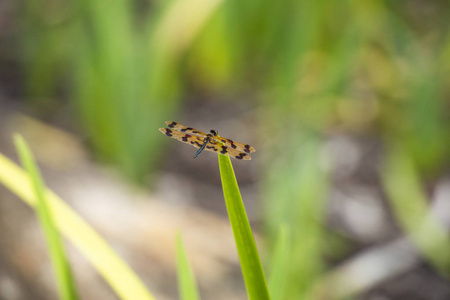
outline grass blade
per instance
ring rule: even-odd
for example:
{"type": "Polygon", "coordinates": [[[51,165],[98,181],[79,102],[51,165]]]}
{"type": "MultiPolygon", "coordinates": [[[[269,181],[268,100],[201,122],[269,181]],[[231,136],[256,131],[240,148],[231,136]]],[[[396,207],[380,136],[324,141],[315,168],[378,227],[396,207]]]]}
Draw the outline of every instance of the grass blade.
{"type": "Polygon", "coordinates": [[[44,233],[57,280],[59,293],[61,299],[71,300],[78,299],[78,298],[71,270],[67,260],[62,240],[54,223],[52,213],[46,199],[45,188],[42,178],[33,158],[30,149],[21,135],[15,135],[14,139],[17,151],[23,166],[24,166],[28,173],[33,189],[34,194],[38,204],[35,207],[40,224],[44,233]]]}
{"type": "Polygon", "coordinates": [[[181,235],[182,234],[178,233],[177,238],[177,263],[178,271],[177,269],[178,279],[179,295],[181,300],[198,300],[200,299],[196,282],[195,277],[188,260],[187,254],[185,250],[181,235]]]}
{"type": "MultiPolygon", "coordinates": [[[[56,225],[62,234],[75,245],[86,258],[92,263],[95,268],[121,299],[128,300],[153,300],[155,299],[136,275],[130,268],[114,251],[98,233],[94,230],[80,217],[60,198],[50,190],[46,189],[45,194],[54,217],[56,225]]],[[[0,154],[0,182],[26,203],[32,207],[37,206],[37,201],[27,174],[9,159],[0,154]]]]}
{"type": "Polygon", "coordinates": [[[248,294],[250,300],[261,300],[270,299],[264,274],[255,242],[238,186],[229,156],[218,155],[221,178],[224,196],[231,225],[233,231],[240,260],[242,271],[248,294]]]}
{"type": "Polygon", "coordinates": [[[287,269],[288,265],[289,250],[288,229],[287,225],[284,224],[280,227],[277,239],[272,260],[273,262],[271,273],[269,281],[269,290],[273,300],[283,299],[283,292],[284,284],[286,281],[285,277],[288,273],[287,269]]]}

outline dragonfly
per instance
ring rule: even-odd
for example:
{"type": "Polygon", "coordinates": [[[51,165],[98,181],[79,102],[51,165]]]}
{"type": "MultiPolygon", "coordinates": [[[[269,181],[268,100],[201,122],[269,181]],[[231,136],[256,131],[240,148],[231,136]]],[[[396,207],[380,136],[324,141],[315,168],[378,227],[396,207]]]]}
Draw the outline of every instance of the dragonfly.
{"type": "Polygon", "coordinates": [[[185,126],[173,121],[166,121],[165,123],[168,128],[159,128],[159,131],[167,136],[196,147],[198,150],[193,158],[196,158],[204,150],[210,151],[242,160],[251,160],[249,153],[255,152],[255,150],[252,146],[234,141],[230,139],[219,136],[217,130],[212,130],[208,133],[205,133],[194,128],[185,126]]]}

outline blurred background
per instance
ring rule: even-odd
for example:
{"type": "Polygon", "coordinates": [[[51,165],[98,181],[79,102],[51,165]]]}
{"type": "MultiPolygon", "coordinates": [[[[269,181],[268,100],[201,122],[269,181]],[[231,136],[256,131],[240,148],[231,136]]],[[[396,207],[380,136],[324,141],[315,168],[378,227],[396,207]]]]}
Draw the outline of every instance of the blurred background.
{"type": "MultiPolygon", "coordinates": [[[[274,292],[277,299],[450,299],[450,27],[450,7],[448,1],[314,0],[169,0],[165,1],[97,0],[31,0],[25,1],[1,0],[0,5],[0,152],[17,161],[12,142],[12,132],[22,132],[36,155],[47,184],[94,227],[132,267],[158,299],[176,299],[175,232],[181,229],[203,299],[247,299],[223,199],[216,155],[208,152],[193,160],[196,149],[164,137],[157,129],[170,119],[206,132],[216,128],[222,136],[253,145],[257,150],[250,161],[232,161],[268,278],[275,274],[274,257],[288,262],[282,273],[283,288],[274,292]],[[280,239],[288,245],[277,255],[280,239]]],[[[42,236],[33,212],[2,186],[0,190],[0,299],[56,299],[56,289],[42,236]]],[[[118,299],[75,248],[67,244],[82,299],[118,299]]]]}

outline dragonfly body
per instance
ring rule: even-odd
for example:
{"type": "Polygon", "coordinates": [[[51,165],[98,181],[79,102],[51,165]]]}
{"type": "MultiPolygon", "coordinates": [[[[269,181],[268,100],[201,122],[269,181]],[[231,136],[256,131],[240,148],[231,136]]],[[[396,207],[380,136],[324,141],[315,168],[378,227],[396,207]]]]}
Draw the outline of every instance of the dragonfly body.
{"type": "Polygon", "coordinates": [[[204,142],[200,148],[196,153],[193,158],[195,158],[204,150],[206,146],[210,141],[213,136],[217,136],[218,132],[215,130],[211,130],[209,134],[208,132],[206,139],[205,137],[204,142]]]}

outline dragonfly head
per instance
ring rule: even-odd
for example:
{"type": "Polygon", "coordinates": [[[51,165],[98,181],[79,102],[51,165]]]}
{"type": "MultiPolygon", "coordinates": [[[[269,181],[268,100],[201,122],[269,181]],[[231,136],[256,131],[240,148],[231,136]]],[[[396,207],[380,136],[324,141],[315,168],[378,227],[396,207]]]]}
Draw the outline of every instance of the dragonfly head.
{"type": "Polygon", "coordinates": [[[218,131],[216,130],[210,130],[210,134],[214,135],[212,136],[217,136],[218,135],[218,131]]]}

